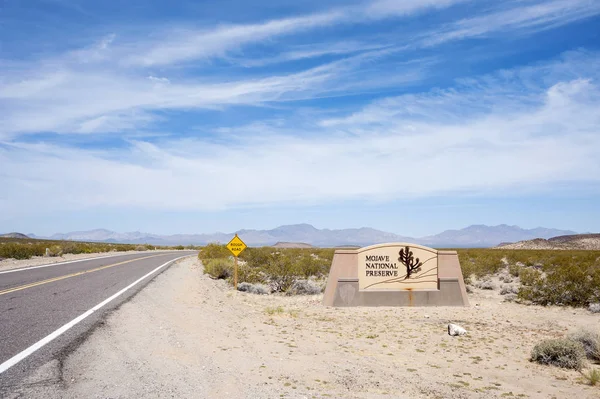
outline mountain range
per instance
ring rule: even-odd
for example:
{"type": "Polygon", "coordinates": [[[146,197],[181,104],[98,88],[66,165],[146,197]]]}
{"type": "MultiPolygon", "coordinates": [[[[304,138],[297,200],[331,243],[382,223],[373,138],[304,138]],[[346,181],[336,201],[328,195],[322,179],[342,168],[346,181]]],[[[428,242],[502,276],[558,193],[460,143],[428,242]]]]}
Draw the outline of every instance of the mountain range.
{"type": "Polygon", "coordinates": [[[247,245],[253,246],[273,245],[280,242],[304,243],[321,247],[352,246],[363,246],[385,242],[409,242],[438,248],[465,247],[487,247],[496,246],[500,244],[540,238],[548,239],[556,236],[578,234],[574,231],[546,228],[524,229],[517,226],[501,225],[494,226],[474,225],[458,230],[447,230],[439,234],[423,237],[408,237],[367,227],[335,230],[327,229],[318,229],[309,224],[284,225],[270,230],[241,230],[231,233],[159,235],[138,232],[120,233],[104,229],[55,234],[49,237],[44,237],[28,234],[32,238],[43,238],[47,239],[120,243],[144,243],[156,245],[202,245],[213,242],[226,243],[237,233],[247,245]]]}

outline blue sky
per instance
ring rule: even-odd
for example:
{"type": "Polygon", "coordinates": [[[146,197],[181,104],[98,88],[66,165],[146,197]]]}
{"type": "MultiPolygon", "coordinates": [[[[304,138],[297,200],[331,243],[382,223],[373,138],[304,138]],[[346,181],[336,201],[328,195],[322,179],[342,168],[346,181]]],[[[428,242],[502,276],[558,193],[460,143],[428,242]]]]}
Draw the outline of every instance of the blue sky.
{"type": "Polygon", "coordinates": [[[99,228],[160,233],[230,232],[242,228],[272,228],[283,224],[310,223],[320,228],[372,227],[405,235],[420,236],[474,224],[514,224],[528,228],[540,226],[570,229],[581,232],[598,231],[600,179],[600,0],[401,0],[284,2],[225,0],[217,2],[176,1],[1,0],[0,15],[0,230],[40,234],[99,228]]]}

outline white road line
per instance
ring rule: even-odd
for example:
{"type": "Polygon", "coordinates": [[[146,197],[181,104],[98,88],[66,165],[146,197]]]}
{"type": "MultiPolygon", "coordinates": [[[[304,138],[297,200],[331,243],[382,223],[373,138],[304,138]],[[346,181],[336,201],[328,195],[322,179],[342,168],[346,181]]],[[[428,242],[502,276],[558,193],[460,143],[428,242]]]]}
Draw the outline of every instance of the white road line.
{"type": "Polygon", "coordinates": [[[82,314],[61,327],[37,342],[21,352],[4,362],[0,366],[0,374],[4,372],[13,366],[26,358],[83,320],[137,284],[149,276],[168,265],[178,260],[192,255],[185,255],[169,261],[163,264],[145,275],[123,289],[116,293],[82,314]]]}
{"type": "Polygon", "coordinates": [[[16,269],[12,269],[5,271],[0,271],[0,274],[10,273],[15,272],[35,269],[48,267],[53,266],[57,266],[66,264],[73,263],[88,261],[97,259],[101,259],[113,257],[132,255],[141,254],[145,252],[139,252],[135,254],[121,254],[101,256],[69,261],[55,263],[36,266],[26,267],[16,269]]]}

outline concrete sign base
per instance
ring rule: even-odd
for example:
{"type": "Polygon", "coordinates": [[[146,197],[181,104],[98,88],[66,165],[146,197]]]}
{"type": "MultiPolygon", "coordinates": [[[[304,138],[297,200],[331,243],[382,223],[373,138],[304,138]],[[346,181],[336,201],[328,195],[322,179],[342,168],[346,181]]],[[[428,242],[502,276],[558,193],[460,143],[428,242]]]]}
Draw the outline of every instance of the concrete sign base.
{"type": "Polygon", "coordinates": [[[401,243],[385,243],[353,250],[345,249],[336,250],[333,259],[323,300],[323,305],[336,307],[355,306],[469,306],[467,295],[458,256],[456,251],[441,251],[413,244],[401,243]]]}

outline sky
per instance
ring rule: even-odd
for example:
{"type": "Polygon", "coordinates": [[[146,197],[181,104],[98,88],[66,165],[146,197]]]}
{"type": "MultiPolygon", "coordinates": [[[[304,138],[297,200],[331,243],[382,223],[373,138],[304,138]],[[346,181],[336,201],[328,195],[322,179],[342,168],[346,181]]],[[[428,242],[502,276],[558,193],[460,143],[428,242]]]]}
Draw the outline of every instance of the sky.
{"type": "Polygon", "coordinates": [[[403,235],[422,236],[475,224],[555,227],[580,232],[600,232],[600,0],[419,0],[273,1],[259,0],[183,1],[0,0],[0,232],[15,231],[40,235],[99,228],[161,234],[229,232],[241,229],[266,229],[288,224],[309,223],[318,228],[371,227],[403,235]]]}

